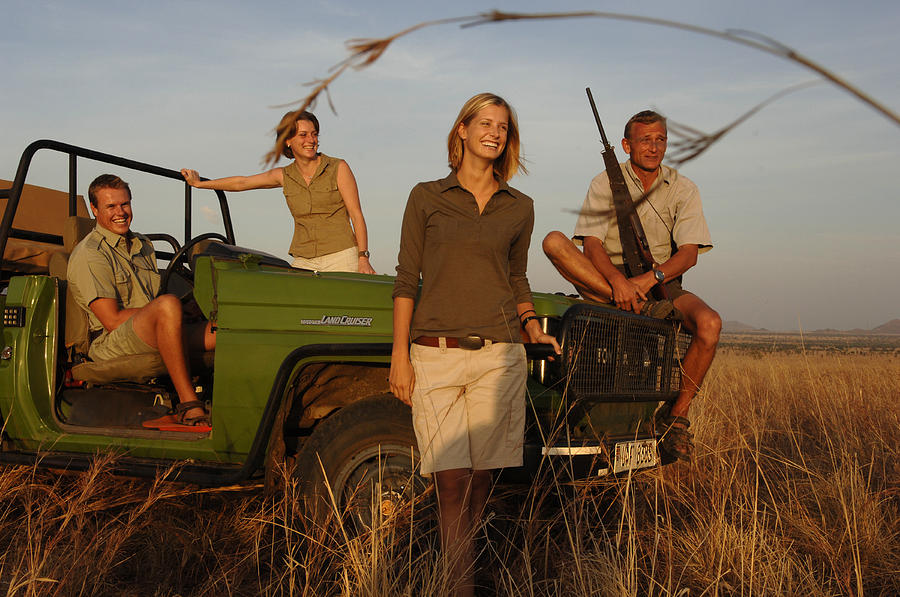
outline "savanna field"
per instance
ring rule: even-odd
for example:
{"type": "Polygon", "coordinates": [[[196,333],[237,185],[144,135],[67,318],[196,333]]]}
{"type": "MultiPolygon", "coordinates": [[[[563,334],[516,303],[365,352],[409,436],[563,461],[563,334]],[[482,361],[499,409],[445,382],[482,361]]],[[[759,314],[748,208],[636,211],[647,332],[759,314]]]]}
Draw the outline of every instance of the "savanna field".
{"type": "MultiPolygon", "coordinates": [[[[757,595],[899,595],[900,584],[900,340],[871,341],[842,339],[814,344],[777,337],[726,337],[692,412],[696,449],[693,462],[580,485],[558,485],[549,477],[532,487],[497,486],[478,545],[481,550],[476,578],[482,595],[646,596],[757,595]]],[[[101,461],[87,474],[65,474],[26,467],[0,467],[0,595],[120,595],[151,596],[250,595],[319,596],[441,595],[446,589],[441,577],[431,496],[388,516],[370,532],[357,535],[333,520],[313,523],[304,519],[296,484],[288,477],[268,496],[260,486],[204,489],[161,481],[125,480],[108,474],[108,462],[101,461]]]]}

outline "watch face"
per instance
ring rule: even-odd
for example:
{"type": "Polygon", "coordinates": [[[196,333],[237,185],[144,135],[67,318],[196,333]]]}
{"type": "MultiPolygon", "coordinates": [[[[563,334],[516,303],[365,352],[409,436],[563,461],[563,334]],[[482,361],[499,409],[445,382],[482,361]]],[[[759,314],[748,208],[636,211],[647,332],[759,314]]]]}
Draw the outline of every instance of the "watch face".
{"type": "Polygon", "coordinates": [[[659,270],[654,270],[654,275],[657,281],[662,282],[665,278],[665,273],[659,270]]]}

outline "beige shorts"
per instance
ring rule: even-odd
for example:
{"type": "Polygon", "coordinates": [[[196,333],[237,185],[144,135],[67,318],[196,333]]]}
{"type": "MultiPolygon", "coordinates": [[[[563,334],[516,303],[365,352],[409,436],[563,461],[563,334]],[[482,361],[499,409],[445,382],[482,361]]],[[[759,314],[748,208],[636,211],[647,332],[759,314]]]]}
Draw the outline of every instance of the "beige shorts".
{"type": "Polygon", "coordinates": [[[456,348],[443,349],[412,344],[410,356],[416,377],[412,399],[413,421],[421,457],[421,474],[453,469],[487,470],[522,465],[525,416],[525,389],[527,372],[524,345],[512,343],[495,343],[475,351],[456,348]]]}
{"type": "Polygon", "coordinates": [[[357,247],[353,247],[340,251],[312,258],[295,257],[291,265],[294,268],[326,272],[330,271],[347,272],[359,272],[358,267],[359,253],[357,247]]]}
{"type": "MultiPolygon", "coordinates": [[[[673,301],[681,296],[688,294],[694,294],[682,288],[682,280],[681,276],[680,276],[663,283],[669,300],[673,301]]],[[[627,271],[623,265],[614,265],[622,274],[627,276],[627,271]]],[[[650,297],[648,292],[648,299],[650,297]]]]}
{"type": "Polygon", "coordinates": [[[142,340],[133,329],[133,316],[111,332],[102,334],[92,342],[89,348],[88,356],[94,361],[103,361],[124,356],[159,352],[157,350],[142,340]]]}

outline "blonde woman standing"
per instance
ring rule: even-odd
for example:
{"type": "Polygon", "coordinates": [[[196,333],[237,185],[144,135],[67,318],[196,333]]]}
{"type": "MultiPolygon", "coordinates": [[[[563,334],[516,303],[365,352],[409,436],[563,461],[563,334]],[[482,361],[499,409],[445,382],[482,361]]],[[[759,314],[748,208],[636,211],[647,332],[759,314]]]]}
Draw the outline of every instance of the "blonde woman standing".
{"type": "Polygon", "coordinates": [[[526,274],[527,256],[534,219],[532,199],[506,184],[521,166],[519,132],[515,113],[504,99],[486,92],[468,99],[454,122],[448,138],[449,175],[441,180],[419,183],[411,191],[403,219],[394,296],[393,351],[390,374],[391,392],[413,408],[413,418],[421,459],[421,474],[433,473],[438,498],[442,544],[451,584],[459,595],[472,595],[472,536],[479,525],[491,489],[492,469],[521,466],[525,416],[526,357],[522,339],[558,346],[554,337],[544,334],[536,318],[526,274]],[[420,274],[423,286],[416,302],[420,274]]]}
{"type": "Polygon", "coordinates": [[[292,267],[322,271],[344,271],[374,274],[369,258],[367,230],[360,203],[358,189],[353,173],[345,161],[318,152],[319,122],[311,112],[287,112],[276,129],[276,148],[267,156],[274,163],[280,154],[293,159],[291,164],[251,176],[234,176],[202,182],[196,170],[184,169],[180,171],[191,187],[228,191],[242,191],[256,189],[281,187],[294,220],[294,233],[289,252],[294,258],[292,267]]]}

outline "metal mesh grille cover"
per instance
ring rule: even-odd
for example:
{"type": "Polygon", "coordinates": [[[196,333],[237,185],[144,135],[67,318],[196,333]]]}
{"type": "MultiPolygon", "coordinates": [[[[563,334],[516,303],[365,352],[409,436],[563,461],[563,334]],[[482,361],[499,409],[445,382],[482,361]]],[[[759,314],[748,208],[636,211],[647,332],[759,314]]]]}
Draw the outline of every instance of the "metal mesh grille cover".
{"type": "Polygon", "coordinates": [[[655,319],[605,307],[582,304],[569,307],[563,318],[562,339],[563,351],[562,370],[568,374],[567,391],[576,398],[609,401],[631,401],[666,400],[676,396],[680,385],[680,362],[691,336],[680,330],[677,322],[655,319]]]}

